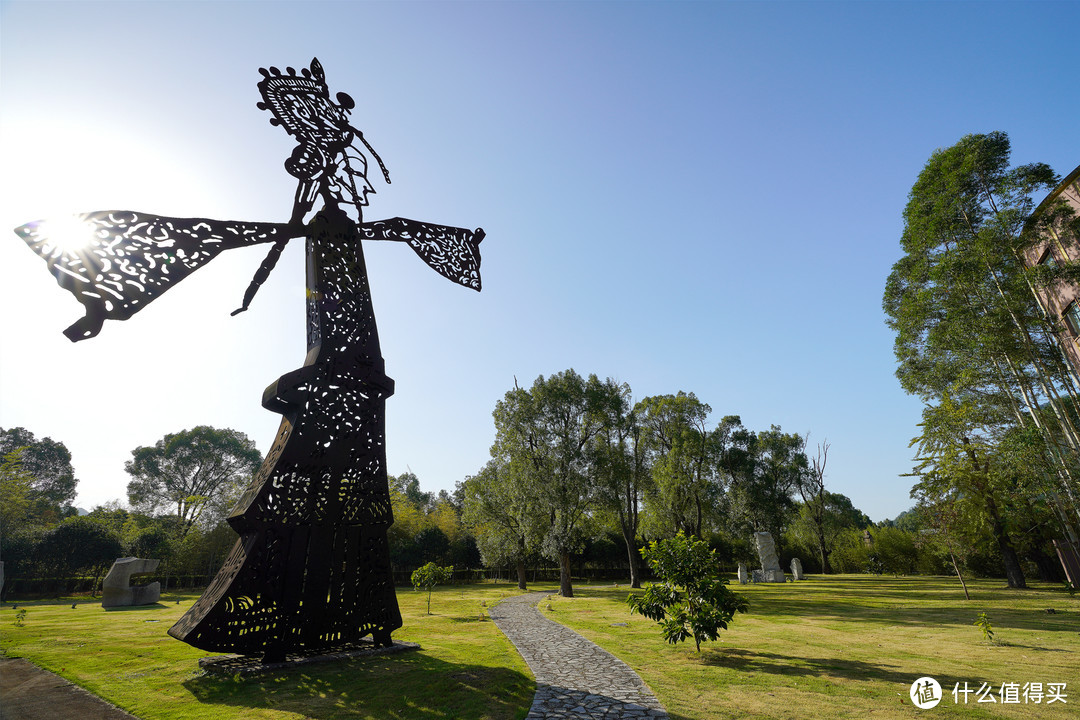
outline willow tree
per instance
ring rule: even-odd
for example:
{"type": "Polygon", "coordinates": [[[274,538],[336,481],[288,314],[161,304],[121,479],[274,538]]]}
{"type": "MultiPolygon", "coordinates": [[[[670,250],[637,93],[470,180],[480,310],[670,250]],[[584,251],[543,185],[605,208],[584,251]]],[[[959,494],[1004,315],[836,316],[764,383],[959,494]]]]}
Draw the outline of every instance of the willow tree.
{"type": "Polygon", "coordinates": [[[506,393],[495,409],[496,439],[492,449],[492,457],[513,468],[513,481],[524,485],[535,499],[537,511],[546,523],[540,549],[544,555],[560,563],[560,595],[573,596],[569,557],[582,546],[584,539],[583,527],[589,511],[596,499],[596,473],[590,462],[588,448],[603,426],[607,408],[620,393],[619,385],[612,380],[600,381],[595,374],[585,379],[570,369],[546,378],[540,375],[528,391],[518,387],[506,393]]]}
{"type": "MultiPolygon", "coordinates": [[[[920,464],[916,474],[959,483],[959,479],[991,476],[992,450],[1009,427],[1032,425],[1042,434],[1054,462],[1054,477],[1048,478],[1065,497],[1075,497],[1074,474],[1080,449],[1080,434],[1065,405],[1078,395],[1054,337],[1055,323],[1042,312],[1033,289],[1033,274],[1026,266],[1025,253],[1037,239],[1025,231],[1036,207],[1032,195],[1054,188],[1058,180],[1048,166],[1038,163],[1009,168],[1010,146],[1006,134],[968,135],[952,147],[934,152],[913,186],[904,212],[903,255],[888,278],[883,303],[888,325],[896,334],[895,347],[900,385],[926,402],[919,438],[920,464]],[[1039,412],[1042,406],[1051,408],[1050,414],[1039,412]]],[[[1008,543],[1003,524],[993,521],[1000,502],[991,483],[975,494],[999,544],[1008,543]]],[[[1007,568],[1011,583],[1023,581],[1007,568]]]]}
{"type": "Polygon", "coordinates": [[[539,504],[539,494],[530,479],[531,474],[523,461],[503,457],[491,459],[479,473],[466,479],[461,486],[463,505],[462,517],[464,523],[474,533],[482,560],[487,567],[507,565],[515,566],[519,589],[526,590],[526,563],[537,556],[544,532],[544,514],[539,504]]]}
{"type": "Polygon", "coordinates": [[[652,477],[650,501],[657,516],[667,521],[675,532],[682,531],[691,536],[701,537],[706,523],[719,505],[723,493],[718,466],[719,449],[715,433],[707,427],[707,418],[712,408],[698,399],[694,393],[680,392],[676,394],[647,397],[638,403],[635,410],[645,434],[643,441],[646,445],[652,477]]]}
{"type": "Polygon", "coordinates": [[[638,413],[631,405],[631,390],[627,384],[618,385],[618,393],[608,393],[606,403],[599,408],[603,415],[600,431],[591,446],[591,462],[597,479],[596,492],[601,505],[616,517],[627,549],[631,588],[641,588],[638,533],[641,522],[641,510],[645,495],[653,488],[647,449],[648,441],[638,413]]]}

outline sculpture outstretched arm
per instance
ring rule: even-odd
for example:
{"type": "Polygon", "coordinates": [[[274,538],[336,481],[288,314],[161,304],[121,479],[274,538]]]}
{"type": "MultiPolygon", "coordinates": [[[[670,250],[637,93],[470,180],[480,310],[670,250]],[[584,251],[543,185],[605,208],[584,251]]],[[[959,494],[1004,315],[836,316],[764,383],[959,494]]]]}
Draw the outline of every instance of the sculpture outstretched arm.
{"type": "Polygon", "coordinates": [[[397,217],[391,219],[362,223],[358,228],[363,239],[401,241],[406,243],[431,267],[445,277],[461,285],[480,291],[481,287],[480,269],[481,259],[479,246],[485,236],[483,229],[470,230],[417,221],[405,218],[397,217]]]}

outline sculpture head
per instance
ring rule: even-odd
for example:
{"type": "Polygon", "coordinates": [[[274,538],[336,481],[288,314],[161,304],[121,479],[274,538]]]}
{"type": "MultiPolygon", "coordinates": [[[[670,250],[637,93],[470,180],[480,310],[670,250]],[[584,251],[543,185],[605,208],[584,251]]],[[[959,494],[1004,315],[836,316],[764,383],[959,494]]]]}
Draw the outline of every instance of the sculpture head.
{"type": "Polygon", "coordinates": [[[284,73],[276,67],[260,68],[263,79],[258,85],[262,100],[257,107],[272,112],[271,124],[282,127],[299,143],[285,163],[286,170],[300,181],[293,216],[296,221],[311,210],[317,197],[321,197],[329,205],[343,205],[355,207],[357,211],[368,204],[367,195],[375,191],[366,177],[367,161],[353,142],[358,139],[379,164],[385,179],[389,183],[389,175],[381,159],[359,131],[351,125],[349,115],[355,107],[354,98],[341,91],[331,100],[323,69],[317,58],[298,74],[289,66],[284,73]]]}

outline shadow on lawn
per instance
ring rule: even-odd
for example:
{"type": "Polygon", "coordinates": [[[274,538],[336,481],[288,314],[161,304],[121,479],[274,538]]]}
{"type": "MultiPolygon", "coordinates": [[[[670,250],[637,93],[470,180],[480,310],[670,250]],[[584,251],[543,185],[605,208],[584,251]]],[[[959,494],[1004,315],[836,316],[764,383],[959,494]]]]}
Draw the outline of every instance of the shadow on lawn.
{"type": "MultiPolygon", "coordinates": [[[[888,665],[881,665],[855,660],[846,660],[838,658],[810,658],[785,656],[780,654],[740,649],[727,649],[703,654],[702,660],[705,665],[725,668],[741,672],[755,672],[781,675],[786,677],[799,676],[817,677],[828,676],[857,681],[893,683],[907,687],[916,679],[910,671],[901,672],[888,665]]],[[[954,678],[941,675],[934,675],[941,685],[952,687],[955,682],[963,682],[965,678],[954,678]]]]}
{"type": "MultiPolygon", "coordinates": [[[[750,614],[796,624],[806,617],[825,622],[856,620],[888,626],[970,626],[979,612],[986,611],[997,630],[1015,629],[1048,632],[1071,631],[1077,622],[1077,602],[1053,586],[1036,586],[1026,590],[1011,590],[1005,587],[988,589],[986,581],[981,581],[972,600],[966,601],[958,582],[951,578],[845,576],[832,583],[827,576],[818,576],[808,582],[753,586],[750,591],[736,584],[731,585],[732,589],[745,595],[750,602],[750,614]],[[1007,603],[1025,603],[1036,607],[1001,607],[1007,603]],[[1053,615],[1046,612],[1048,606],[1057,610],[1053,615]]],[[[588,594],[622,604],[628,591],[610,588],[589,588],[588,594]]]]}
{"type": "Polygon", "coordinates": [[[279,671],[242,679],[205,675],[182,683],[199,703],[294,712],[312,719],[371,716],[393,720],[430,720],[446,718],[523,718],[533,699],[535,684],[532,678],[511,669],[465,664],[455,664],[432,658],[420,652],[336,662],[279,671]]]}

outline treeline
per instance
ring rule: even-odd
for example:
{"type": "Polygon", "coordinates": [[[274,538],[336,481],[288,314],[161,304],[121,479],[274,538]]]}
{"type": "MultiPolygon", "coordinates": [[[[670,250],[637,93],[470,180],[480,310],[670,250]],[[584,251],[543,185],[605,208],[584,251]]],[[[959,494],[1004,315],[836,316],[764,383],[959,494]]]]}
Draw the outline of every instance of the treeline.
{"type": "MultiPolygon", "coordinates": [[[[710,421],[711,407],[687,391],[633,400],[629,385],[591,375],[584,379],[572,369],[536,380],[528,390],[515,385],[497,404],[493,414],[496,430],[489,463],[458,486],[463,522],[473,534],[486,566],[515,566],[520,586],[524,587],[528,568],[544,563],[559,564],[561,592],[572,595],[571,570],[575,559],[595,567],[624,568],[634,587],[640,583],[639,549],[649,541],[676,536],[679,531],[705,539],[732,571],[738,563],[759,564],[751,535],[756,531],[771,531],[784,566],[798,556],[807,572],[950,573],[962,570],[984,575],[1002,575],[1007,570],[997,543],[984,525],[942,534],[934,508],[922,506],[876,526],[846,497],[826,489],[827,441],[808,451],[807,438],[774,426],[756,431],[745,427],[737,414],[710,421]]],[[[1048,558],[1049,536],[1017,522],[1015,533],[1026,533],[1026,541],[1016,540],[1025,569],[1049,580],[1060,579],[1060,569],[1048,558]]]]}
{"type": "MultiPolygon", "coordinates": [[[[712,408],[687,391],[633,400],[629,385],[568,370],[507,391],[494,410],[495,434],[489,462],[450,491],[426,492],[413,472],[388,477],[394,522],[387,535],[394,574],[404,584],[413,570],[429,562],[454,567],[463,578],[513,573],[523,589],[529,578],[559,579],[562,593],[571,595],[573,577],[629,578],[634,587],[641,584],[640,547],[682,532],[705,540],[729,572],[740,562],[759,564],[751,534],[762,529],[773,533],[783,567],[798,556],[806,572],[915,574],[970,573],[1000,577],[1008,570],[993,528],[968,518],[941,519],[941,504],[923,503],[893,520],[875,524],[845,496],[826,489],[828,442],[807,450],[807,437],[775,427],[749,430],[735,414],[711,422],[712,408]]],[[[136,448],[125,468],[130,477],[127,507],[115,501],[79,517],[71,505],[77,484],[66,447],[48,438],[39,441],[26,429],[0,430],[0,557],[5,563],[5,592],[57,593],[95,587],[117,556],[160,558],[159,577],[165,583],[204,584],[218,571],[237,537],[225,518],[262,461],[252,442],[241,433],[202,426],[166,436],[153,446],[136,448]]],[[[1016,515],[1008,531],[1022,571],[1049,580],[1062,579],[1042,516],[1016,515]]]]}
{"type": "Polygon", "coordinates": [[[94,590],[117,557],[132,556],[161,559],[158,575],[167,588],[170,582],[204,583],[217,572],[237,537],[224,518],[261,462],[261,455],[244,433],[202,426],[165,436],[153,446],[135,448],[125,468],[131,479],[128,485],[128,508],[116,500],[80,516],[73,506],[77,484],[68,449],[60,442],[47,438],[39,440],[26,428],[0,429],[0,558],[4,563],[4,593],[58,594],[76,589],[94,590]]]}

